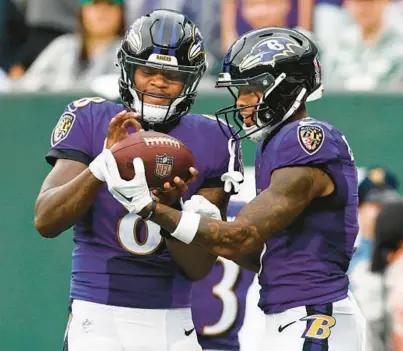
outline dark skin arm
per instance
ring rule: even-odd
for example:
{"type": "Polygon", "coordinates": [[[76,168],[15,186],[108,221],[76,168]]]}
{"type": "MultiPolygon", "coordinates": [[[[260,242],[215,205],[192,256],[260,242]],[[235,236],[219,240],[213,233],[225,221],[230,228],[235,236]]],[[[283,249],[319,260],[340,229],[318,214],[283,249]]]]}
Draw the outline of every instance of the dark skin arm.
{"type": "Polygon", "coordinates": [[[52,170],[45,179],[35,204],[35,227],[42,236],[49,238],[54,238],[69,228],[81,217],[87,212],[93,202],[102,183],[88,170],[86,165],[80,162],[69,160],[59,159],[52,170]]]}
{"type": "MultiPolygon", "coordinates": [[[[272,174],[270,186],[252,201],[243,208],[233,222],[225,222],[202,217],[199,226],[196,236],[193,242],[204,247],[211,252],[234,261],[249,257],[251,252],[263,245],[264,241],[270,238],[276,233],[290,225],[315,198],[330,195],[334,190],[334,185],[330,177],[320,169],[309,167],[289,167],[276,170],[272,174]]],[[[175,230],[181,218],[181,212],[158,203],[156,211],[151,220],[172,233],[175,230]]],[[[150,206],[142,211],[148,214],[150,206]]]]}
{"type": "MultiPolygon", "coordinates": [[[[196,243],[188,245],[174,238],[167,238],[166,241],[168,247],[175,261],[188,278],[193,281],[197,281],[203,279],[212,269],[217,258],[217,255],[209,252],[196,243]]],[[[223,220],[226,220],[226,212],[230,196],[221,188],[202,188],[196,193],[203,196],[220,209],[223,220]]]]}
{"type": "MultiPolygon", "coordinates": [[[[47,238],[52,238],[56,237],[69,228],[80,218],[87,212],[95,199],[97,193],[103,183],[96,178],[83,163],[71,160],[59,159],[44,181],[37,199],[35,203],[35,227],[41,235],[47,238]]],[[[113,144],[127,135],[127,130],[129,126],[133,126],[137,128],[140,125],[134,119],[137,115],[123,111],[117,115],[111,120],[108,131],[106,148],[110,148],[113,144]]]]}

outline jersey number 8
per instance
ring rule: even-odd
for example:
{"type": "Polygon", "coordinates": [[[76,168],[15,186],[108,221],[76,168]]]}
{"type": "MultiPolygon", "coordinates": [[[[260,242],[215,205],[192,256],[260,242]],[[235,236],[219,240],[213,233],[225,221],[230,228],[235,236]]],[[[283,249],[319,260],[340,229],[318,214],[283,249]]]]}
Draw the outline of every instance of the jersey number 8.
{"type": "Polygon", "coordinates": [[[132,213],[129,213],[121,218],[118,224],[117,233],[117,237],[120,244],[125,250],[135,255],[150,255],[156,251],[163,240],[160,234],[160,227],[156,224],[152,222],[146,221],[136,214],[132,213]]]}

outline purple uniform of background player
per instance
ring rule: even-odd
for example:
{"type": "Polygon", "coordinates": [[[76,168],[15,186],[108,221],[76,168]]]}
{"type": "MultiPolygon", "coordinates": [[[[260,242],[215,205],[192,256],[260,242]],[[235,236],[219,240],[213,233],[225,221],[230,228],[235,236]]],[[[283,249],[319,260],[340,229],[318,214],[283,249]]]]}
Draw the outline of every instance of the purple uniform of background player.
{"type": "Polygon", "coordinates": [[[335,192],[329,196],[315,199],[293,223],[270,239],[266,241],[259,280],[261,286],[259,307],[267,314],[281,312],[297,306],[322,304],[343,299],[347,296],[349,281],[346,273],[353,250],[353,245],[358,231],[357,210],[358,199],[357,184],[357,173],[353,156],[344,136],[331,125],[308,118],[285,125],[276,135],[272,137],[262,152],[263,143],[260,143],[257,150],[255,168],[257,193],[264,191],[270,185],[270,174],[278,168],[309,165],[319,167],[329,175],[335,184],[335,192]],[[307,152],[308,145],[314,145],[314,152],[307,152]]]}
{"type": "MultiPolygon", "coordinates": [[[[193,284],[192,299],[192,316],[197,333],[199,342],[204,350],[221,350],[238,351],[240,348],[238,334],[243,324],[245,316],[246,299],[247,293],[255,275],[255,273],[241,268],[233,262],[219,258],[216,263],[213,269],[206,278],[193,284]]],[[[246,203],[230,201],[227,212],[227,221],[232,220],[246,203]]]]}
{"type": "MultiPolygon", "coordinates": [[[[159,234],[159,227],[148,221],[148,234],[145,222],[141,221],[137,215],[128,213],[109,193],[106,185],[103,184],[90,211],[74,225],[74,246],[70,298],[110,305],[150,309],[162,309],[190,307],[191,283],[182,273],[172,259],[164,241],[159,234]]],[[[109,122],[116,114],[124,109],[123,105],[105,101],[100,98],[85,98],[68,105],[52,135],[52,147],[45,159],[53,165],[58,158],[74,159],[88,165],[101,151],[106,138],[109,122]]],[[[189,186],[189,192],[184,196],[184,200],[189,199],[199,187],[220,176],[228,170],[229,155],[227,141],[218,127],[215,119],[202,115],[189,114],[182,117],[179,123],[169,134],[182,141],[193,153],[199,173],[197,182],[189,186]]]]}

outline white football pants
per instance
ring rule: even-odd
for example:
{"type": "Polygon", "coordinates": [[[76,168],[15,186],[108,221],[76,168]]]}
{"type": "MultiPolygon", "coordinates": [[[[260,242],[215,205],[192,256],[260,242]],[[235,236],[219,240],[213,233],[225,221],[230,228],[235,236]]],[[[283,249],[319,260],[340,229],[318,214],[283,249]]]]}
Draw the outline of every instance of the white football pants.
{"type": "Polygon", "coordinates": [[[78,300],[74,300],[72,304],[72,311],[65,336],[64,351],[167,351],[201,351],[194,328],[190,309],[153,310],[111,306],[78,300]]]}

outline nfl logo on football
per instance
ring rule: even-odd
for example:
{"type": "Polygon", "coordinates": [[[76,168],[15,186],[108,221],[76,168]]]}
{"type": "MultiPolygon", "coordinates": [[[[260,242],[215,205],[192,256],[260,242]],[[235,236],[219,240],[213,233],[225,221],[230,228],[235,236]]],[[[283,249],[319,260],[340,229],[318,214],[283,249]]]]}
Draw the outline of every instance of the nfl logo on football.
{"type": "Polygon", "coordinates": [[[156,156],[156,160],[155,175],[158,177],[163,178],[167,177],[172,174],[173,164],[173,157],[172,157],[165,154],[163,155],[158,155],[156,156]]]}

